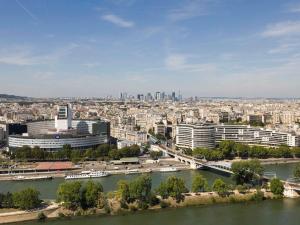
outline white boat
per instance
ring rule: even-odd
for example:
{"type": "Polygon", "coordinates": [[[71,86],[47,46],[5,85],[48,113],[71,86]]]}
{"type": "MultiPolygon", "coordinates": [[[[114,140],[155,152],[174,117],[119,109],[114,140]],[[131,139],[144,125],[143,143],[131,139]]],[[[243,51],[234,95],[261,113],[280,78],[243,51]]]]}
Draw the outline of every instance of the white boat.
{"type": "Polygon", "coordinates": [[[109,173],[102,171],[90,171],[88,174],[87,171],[82,171],[85,173],[75,174],[68,175],[64,178],[67,180],[74,179],[84,179],[99,178],[109,176],[109,173]]]}
{"type": "Polygon", "coordinates": [[[126,170],[125,173],[125,174],[129,175],[127,174],[135,174],[142,173],[137,169],[128,169],[130,170],[126,170]]]}
{"type": "Polygon", "coordinates": [[[160,168],[160,172],[176,172],[179,170],[175,167],[163,167],[165,168],[160,168]]]}
{"type": "Polygon", "coordinates": [[[48,180],[54,178],[51,176],[15,176],[17,177],[13,177],[12,180],[17,181],[27,181],[42,180],[48,180]]]}

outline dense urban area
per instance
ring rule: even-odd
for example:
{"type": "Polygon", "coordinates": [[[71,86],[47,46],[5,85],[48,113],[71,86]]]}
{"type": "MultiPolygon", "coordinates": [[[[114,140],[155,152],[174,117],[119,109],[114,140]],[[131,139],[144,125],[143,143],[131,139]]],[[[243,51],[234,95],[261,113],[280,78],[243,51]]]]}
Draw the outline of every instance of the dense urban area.
{"type": "Polygon", "coordinates": [[[64,182],[60,181],[55,190],[55,199],[47,200],[41,198],[41,191],[32,186],[6,192],[0,190],[0,210],[4,210],[2,216],[4,222],[38,219],[43,221],[47,218],[96,214],[117,214],[121,211],[125,212],[150,209],[251,201],[261,201],[267,199],[276,199],[284,197],[298,197],[300,186],[297,182],[300,177],[300,164],[296,164],[292,175],[285,179],[277,178],[276,173],[266,172],[264,165],[278,163],[283,164],[300,162],[300,113],[299,109],[300,101],[296,99],[252,99],[196,98],[183,99],[181,95],[177,96],[174,91],[170,96],[160,92],[132,97],[123,92],[119,99],[78,99],[74,98],[42,99],[2,95],[0,106],[0,123],[1,157],[0,182],[51,182],[48,180],[66,178],[64,182]],[[176,176],[176,172],[187,170],[208,170],[212,173],[222,174],[228,178],[216,177],[213,181],[201,174],[194,174],[188,182],[180,177],[176,176]],[[119,176],[122,174],[136,177],[131,179],[118,179],[113,190],[105,190],[100,182],[94,179],[107,179],[108,175],[119,176]],[[156,173],[172,173],[168,177],[153,185],[152,176],[156,173]],[[18,218],[12,216],[24,209],[26,214],[18,218]],[[88,178],[88,182],[77,181],[88,178]]]}

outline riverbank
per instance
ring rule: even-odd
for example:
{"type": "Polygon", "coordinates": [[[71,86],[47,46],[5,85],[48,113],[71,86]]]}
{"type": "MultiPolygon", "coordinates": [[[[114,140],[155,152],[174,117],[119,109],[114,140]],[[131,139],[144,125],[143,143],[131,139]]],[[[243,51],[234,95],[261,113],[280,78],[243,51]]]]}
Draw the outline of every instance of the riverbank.
{"type": "MultiPolygon", "coordinates": [[[[39,209],[31,211],[14,211],[10,212],[0,213],[0,224],[4,224],[38,220],[38,215],[42,213],[49,219],[57,219],[61,217],[70,217],[87,216],[96,215],[101,216],[108,215],[112,216],[129,213],[133,213],[137,211],[158,210],[162,210],[165,208],[179,208],[210,205],[217,204],[227,204],[247,202],[254,201],[259,201],[263,199],[256,199],[257,190],[253,189],[248,192],[244,194],[240,193],[236,190],[232,192],[227,196],[220,196],[215,192],[189,193],[184,194],[184,200],[178,203],[174,198],[162,199],[159,197],[161,203],[150,207],[146,209],[138,209],[137,203],[133,203],[129,204],[127,209],[122,208],[120,199],[113,197],[108,200],[109,210],[106,208],[101,209],[93,208],[85,210],[79,209],[72,211],[64,208],[56,203],[53,202],[44,209],[39,209]]],[[[262,192],[265,199],[273,199],[274,197],[272,193],[263,190],[262,192]]]]}
{"type": "MultiPolygon", "coordinates": [[[[15,177],[19,176],[30,177],[40,176],[45,175],[50,176],[54,178],[62,178],[66,176],[67,174],[71,174],[69,171],[61,171],[57,172],[44,172],[28,173],[8,174],[1,174],[0,177],[0,181],[13,181],[15,177]]],[[[160,167],[144,168],[137,168],[137,172],[134,173],[138,174],[154,172],[161,172],[160,170],[163,168],[169,168],[165,166],[158,166],[160,167]]],[[[118,170],[103,170],[109,174],[112,175],[128,174],[128,169],[120,169],[118,170]]],[[[178,172],[179,171],[187,170],[191,170],[190,166],[182,164],[170,167],[171,168],[176,168],[178,172]]],[[[81,170],[73,170],[72,174],[76,174],[80,173],[85,170],[83,169],[79,169],[81,170]]]]}
{"type": "Polygon", "coordinates": [[[10,212],[6,212],[0,213],[0,224],[3,224],[21,222],[37,220],[39,213],[43,213],[47,218],[56,218],[59,216],[58,215],[57,211],[61,208],[57,203],[51,202],[49,205],[44,208],[28,211],[26,211],[14,210],[10,212]]]}

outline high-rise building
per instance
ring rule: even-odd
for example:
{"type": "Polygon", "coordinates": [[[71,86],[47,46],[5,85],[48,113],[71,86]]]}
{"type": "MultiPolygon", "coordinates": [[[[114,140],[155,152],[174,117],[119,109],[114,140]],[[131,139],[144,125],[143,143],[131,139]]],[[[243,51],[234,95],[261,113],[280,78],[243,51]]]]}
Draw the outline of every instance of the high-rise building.
{"type": "Polygon", "coordinates": [[[176,101],[176,93],[174,92],[172,92],[172,101],[176,101]]]}
{"type": "Polygon", "coordinates": [[[72,111],[69,105],[62,105],[58,106],[57,114],[55,118],[55,127],[57,131],[69,130],[72,126],[72,111]]]}
{"type": "Polygon", "coordinates": [[[156,92],[155,95],[155,99],[156,101],[160,101],[161,99],[161,93],[160,92],[156,92]]]}

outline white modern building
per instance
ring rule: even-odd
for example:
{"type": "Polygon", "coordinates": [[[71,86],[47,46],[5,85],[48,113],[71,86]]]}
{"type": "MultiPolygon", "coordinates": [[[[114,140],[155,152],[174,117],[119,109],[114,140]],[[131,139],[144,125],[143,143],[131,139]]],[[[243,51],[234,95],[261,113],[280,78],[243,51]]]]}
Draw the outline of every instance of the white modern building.
{"type": "Polygon", "coordinates": [[[177,125],[176,130],[176,146],[178,147],[187,148],[191,148],[193,149],[198,147],[207,148],[213,148],[216,146],[215,135],[215,126],[212,124],[208,124],[202,123],[200,124],[181,124],[177,125]]]}
{"type": "Polygon", "coordinates": [[[247,144],[273,146],[286,145],[292,147],[300,146],[299,140],[299,136],[294,135],[290,133],[276,131],[262,128],[258,127],[252,127],[248,125],[226,125],[220,124],[222,125],[216,125],[216,142],[218,143],[224,140],[230,140],[241,143],[247,144]]]}
{"type": "Polygon", "coordinates": [[[68,144],[75,149],[82,149],[99,146],[97,145],[108,143],[110,136],[110,126],[109,122],[100,120],[72,120],[72,113],[69,106],[59,107],[58,108],[58,114],[55,118],[55,120],[51,120],[31,122],[27,123],[27,133],[23,133],[22,135],[10,135],[8,138],[8,145],[10,150],[26,146],[33,148],[36,146],[44,150],[53,151],[62,149],[64,145],[68,144]]]}
{"type": "Polygon", "coordinates": [[[179,124],[176,128],[176,146],[180,147],[189,148],[203,147],[208,148],[214,148],[216,144],[220,143],[221,141],[228,140],[234,141],[240,143],[252,145],[276,146],[285,145],[291,147],[295,147],[300,146],[300,137],[296,135],[289,133],[275,131],[262,128],[258,127],[252,127],[248,125],[228,125],[220,124],[222,125],[208,124],[179,124]]]}

